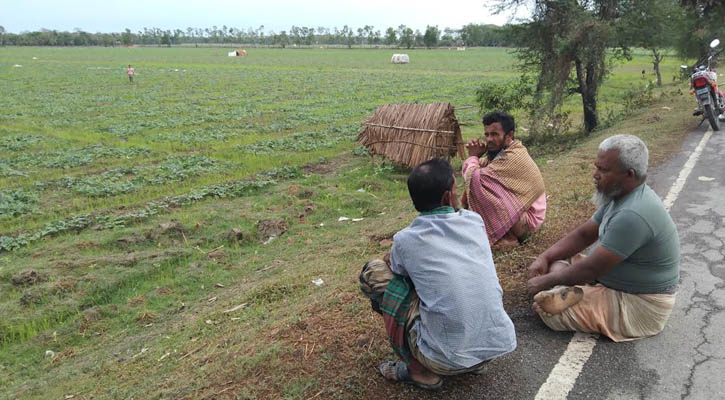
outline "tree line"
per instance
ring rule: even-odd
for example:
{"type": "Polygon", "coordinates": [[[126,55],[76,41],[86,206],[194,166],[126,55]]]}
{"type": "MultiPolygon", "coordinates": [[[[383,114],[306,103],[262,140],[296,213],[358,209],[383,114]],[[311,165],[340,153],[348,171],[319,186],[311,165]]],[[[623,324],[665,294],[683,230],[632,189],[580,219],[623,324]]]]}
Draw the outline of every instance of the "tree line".
{"type": "Polygon", "coordinates": [[[147,45],[168,46],[184,44],[241,44],[284,47],[291,46],[339,45],[350,47],[355,46],[394,46],[406,48],[418,47],[487,46],[504,47],[514,45],[511,37],[512,25],[503,26],[478,24],[471,23],[458,29],[447,28],[441,29],[436,26],[428,25],[424,31],[401,24],[397,28],[389,27],[383,31],[371,25],[356,28],[345,25],[341,28],[292,26],[289,30],[276,31],[267,31],[264,26],[242,29],[225,25],[206,28],[166,29],[154,28],[144,28],[136,32],[126,29],[122,32],[102,33],[92,33],[77,29],[71,32],[45,29],[29,32],[9,33],[0,25],[0,45],[21,46],[114,46],[147,45]]]}

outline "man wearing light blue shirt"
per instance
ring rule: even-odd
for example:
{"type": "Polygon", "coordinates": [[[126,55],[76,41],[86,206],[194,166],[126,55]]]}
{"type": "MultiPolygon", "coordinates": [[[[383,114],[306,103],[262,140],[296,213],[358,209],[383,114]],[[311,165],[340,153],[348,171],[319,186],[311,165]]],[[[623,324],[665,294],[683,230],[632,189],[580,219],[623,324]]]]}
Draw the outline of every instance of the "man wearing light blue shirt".
{"type": "Polygon", "coordinates": [[[442,383],[441,375],[453,375],[470,372],[480,372],[485,362],[513,351],[517,345],[513,324],[503,308],[502,295],[483,221],[477,213],[458,209],[455,180],[450,164],[442,159],[434,159],[417,166],[408,177],[408,188],[415,207],[421,214],[406,228],[395,235],[392,250],[385,260],[374,260],[364,265],[360,278],[361,289],[371,299],[374,310],[382,313],[392,346],[401,361],[380,364],[380,373],[389,380],[407,382],[426,389],[438,389],[442,383]]]}

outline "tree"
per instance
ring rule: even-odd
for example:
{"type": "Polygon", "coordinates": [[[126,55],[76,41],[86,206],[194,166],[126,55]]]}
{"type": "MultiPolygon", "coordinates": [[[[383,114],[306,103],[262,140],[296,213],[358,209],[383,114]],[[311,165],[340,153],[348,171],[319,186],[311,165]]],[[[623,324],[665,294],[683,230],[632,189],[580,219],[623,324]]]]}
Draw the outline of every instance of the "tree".
{"type": "Polygon", "coordinates": [[[2,46],[4,45],[4,41],[5,29],[1,24],[0,27],[0,46],[2,46]]]}
{"type": "Polygon", "coordinates": [[[121,40],[122,44],[126,46],[130,46],[132,43],[132,37],[130,29],[126,28],[124,33],[122,33],[121,40]]]}
{"type": "MultiPolygon", "coordinates": [[[[616,32],[623,8],[630,0],[534,0],[533,14],[529,22],[521,25],[518,29],[518,37],[521,48],[518,54],[519,59],[524,67],[535,71],[538,75],[536,94],[538,100],[548,91],[549,100],[544,112],[552,119],[563,102],[565,95],[576,93],[581,94],[585,131],[588,133],[595,129],[599,122],[597,108],[598,89],[610,69],[606,59],[607,49],[611,47],[616,51],[614,56],[628,56],[628,48],[618,40],[616,32]],[[573,69],[574,73],[573,83],[570,78],[573,69]]],[[[502,0],[500,7],[509,7],[521,5],[527,0],[502,0]]],[[[543,117],[533,119],[542,121],[543,117]]]]}
{"type": "Polygon", "coordinates": [[[423,42],[428,49],[438,46],[437,45],[440,33],[437,26],[427,26],[425,33],[423,37],[423,42]]]}
{"type": "Polygon", "coordinates": [[[621,31],[623,39],[633,46],[645,48],[651,53],[653,68],[657,77],[657,86],[661,88],[662,82],[660,70],[660,64],[665,55],[664,49],[671,47],[675,37],[675,29],[673,29],[684,16],[683,10],[678,5],[676,0],[649,0],[651,1],[631,2],[628,9],[623,10],[623,15],[621,23],[622,27],[621,31]]]}
{"type": "Polygon", "coordinates": [[[168,31],[163,31],[161,38],[161,43],[162,45],[166,45],[167,47],[171,47],[171,36],[169,31],[167,30],[168,31]]]}
{"type": "Polygon", "coordinates": [[[409,28],[404,25],[400,25],[401,29],[400,34],[400,46],[403,47],[403,46],[407,49],[411,48],[413,45],[413,30],[409,28]]]}
{"type": "Polygon", "coordinates": [[[680,0],[680,4],[684,6],[686,14],[677,30],[679,34],[675,44],[676,49],[682,58],[704,58],[708,54],[710,50],[708,46],[711,40],[717,37],[721,38],[725,37],[725,4],[725,0],[680,0]]]}
{"type": "Polygon", "coordinates": [[[446,46],[452,46],[458,44],[456,43],[458,36],[458,35],[456,31],[448,27],[447,27],[443,30],[443,34],[441,36],[439,45],[446,46]]]}
{"type": "Polygon", "coordinates": [[[474,46],[482,44],[483,34],[483,26],[481,25],[471,23],[462,27],[460,31],[460,37],[463,42],[466,46],[474,46]]]}
{"type": "Polygon", "coordinates": [[[374,26],[369,25],[365,25],[363,29],[365,33],[365,35],[367,39],[367,44],[370,45],[373,43],[374,35],[375,35],[374,30],[374,26]]]}

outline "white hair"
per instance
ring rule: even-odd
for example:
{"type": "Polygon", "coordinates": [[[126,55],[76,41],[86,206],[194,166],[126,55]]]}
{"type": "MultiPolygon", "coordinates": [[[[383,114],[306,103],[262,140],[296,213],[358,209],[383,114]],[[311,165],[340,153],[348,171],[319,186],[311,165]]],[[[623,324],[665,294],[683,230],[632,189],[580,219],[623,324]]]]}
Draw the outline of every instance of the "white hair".
{"type": "Polygon", "coordinates": [[[600,143],[598,150],[601,152],[618,151],[620,164],[623,170],[633,169],[638,179],[645,179],[647,175],[648,163],[648,150],[644,142],[636,136],[625,134],[619,134],[607,138],[600,143]]]}

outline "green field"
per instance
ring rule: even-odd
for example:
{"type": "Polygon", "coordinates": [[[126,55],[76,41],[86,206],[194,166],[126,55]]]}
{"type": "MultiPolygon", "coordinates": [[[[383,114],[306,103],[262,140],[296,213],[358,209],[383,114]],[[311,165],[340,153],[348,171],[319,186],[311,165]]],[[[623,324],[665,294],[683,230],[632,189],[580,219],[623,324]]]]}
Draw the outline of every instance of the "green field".
{"type": "MultiPolygon", "coordinates": [[[[391,50],[303,49],[250,49],[248,57],[228,58],[224,49],[158,48],[0,48],[0,55],[0,292],[0,391],[10,398],[136,398],[265,397],[308,398],[323,389],[319,372],[343,359],[364,364],[385,353],[383,344],[372,345],[358,358],[346,354],[346,341],[330,336],[318,343],[297,334],[328,321],[348,321],[355,335],[374,322],[363,301],[355,298],[355,271],[363,260],[385,250],[378,242],[405,226],[414,215],[403,184],[406,170],[384,164],[371,165],[354,143],[360,123],[380,104],[398,102],[452,102],[466,139],[481,133],[480,116],[474,102],[475,88],[483,81],[516,79],[513,57],[504,49],[412,50],[410,65],[390,65],[391,50]],[[260,220],[284,225],[285,234],[268,242],[260,220]],[[286,370],[285,359],[315,359],[312,371],[286,370]],[[133,64],[138,74],[132,85],[125,76],[126,64],[133,64]],[[366,218],[359,223],[337,223],[337,217],[366,218]],[[332,306],[340,313],[319,320],[332,306]],[[310,282],[319,277],[327,282],[320,288],[310,282]]],[[[615,69],[601,92],[601,114],[624,115],[623,100],[644,83],[639,72],[650,67],[646,56],[642,54],[615,69]]],[[[357,391],[368,386],[358,379],[362,369],[336,383],[357,391]]],[[[663,68],[666,83],[677,71],[677,61],[669,58],[663,68]]],[[[572,98],[566,106],[578,120],[578,98],[572,98]]],[[[335,388],[323,398],[346,397],[335,388]]]]}

